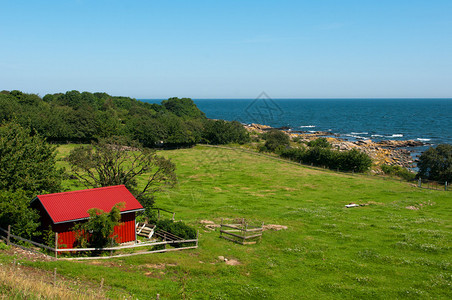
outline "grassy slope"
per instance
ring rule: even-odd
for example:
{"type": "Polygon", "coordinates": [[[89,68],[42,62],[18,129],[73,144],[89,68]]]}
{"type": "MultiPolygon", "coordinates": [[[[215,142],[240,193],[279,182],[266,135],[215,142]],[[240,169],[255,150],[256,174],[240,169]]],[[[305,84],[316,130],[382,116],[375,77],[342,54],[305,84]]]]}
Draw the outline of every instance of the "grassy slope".
{"type": "MultiPolygon", "coordinates": [[[[141,256],[106,261],[79,263],[64,262],[26,263],[51,270],[56,266],[61,274],[98,282],[105,277],[105,284],[111,287],[110,293],[112,297],[125,290],[137,298],[147,298],[159,293],[164,297],[220,298],[345,298],[356,297],[389,298],[451,298],[452,271],[451,258],[452,193],[418,189],[406,183],[363,176],[352,176],[311,169],[232,150],[198,147],[191,149],[161,152],[176,163],[180,182],[178,189],[158,195],[157,206],[176,211],[176,219],[181,219],[201,229],[200,249],[171,253],[141,256]],[[256,245],[240,246],[218,238],[218,232],[204,231],[198,222],[203,219],[218,221],[222,218],[243,217],[268,224],[288,225],[288,230],[265,232],[262,243],[256,245]],[[242,264],[238,266],[228,266],[216,259],[220,255],[239,260],[242,264]],[[352,209],[343,208],[349,202],[374,204],[352,209]],[[419,206],[423,208],[410,211],[407,206],[419,206]]],[[[59,148],[64,154],[70,145],[59,148]]]]}

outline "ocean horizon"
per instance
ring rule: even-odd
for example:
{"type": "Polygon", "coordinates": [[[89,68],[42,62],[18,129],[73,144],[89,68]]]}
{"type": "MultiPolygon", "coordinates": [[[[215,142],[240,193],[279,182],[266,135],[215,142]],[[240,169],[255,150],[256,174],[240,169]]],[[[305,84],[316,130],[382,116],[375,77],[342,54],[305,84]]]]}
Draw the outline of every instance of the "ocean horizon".
{"type": "MultiPolygon", "coordinates": [[[[429,145],[434,145],[444,143],[452,144],[452,98],[278,98],[272,99],[263,94],[260,98],[252,99],[193,99],[198,108],[205,113],[208,118],[214,119],[235,120],[245,124],[254,123],[267,125],[278,128],[286,127],[293,131],[302,131],[307,132],[322,131],[337,135],[346,140],[370,139],[375,140],[414,140],[421,141],[429,145]]],[[[138,99],[141,101],[151,103],[161,103],[162,99],[138,99]]]]}

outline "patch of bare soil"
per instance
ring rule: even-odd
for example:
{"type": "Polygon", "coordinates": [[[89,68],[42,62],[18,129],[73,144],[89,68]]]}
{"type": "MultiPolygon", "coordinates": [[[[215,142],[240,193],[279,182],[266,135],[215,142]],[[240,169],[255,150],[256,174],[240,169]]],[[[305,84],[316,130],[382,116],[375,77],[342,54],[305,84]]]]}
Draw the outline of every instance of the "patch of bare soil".
{"type": "Polygon", "coordinates": [[[236,266],[237,265],[241,265],[241,261],[240,263],[237,259],[229,259],[223,256],[218,256],[218,259],[222,262],[223,262],[228,265],[236,266]]]}
{"type": "Polygon", "coordinates": [[[200,224],[203,224],[205,228],[211,230],[216,230],[214,229],[220,227],[220,224],[215,224],[215,222],[208,220],[202,220],[201,219],[200,224]]]}
{"type": "Polygon", "coordinates": [[[413,210],[419,210],[419,208],[415,206],[407,206],[406,209],[413,210]]]}
{"type": "Polygon", "coordinates": [[[148,268],[157,269],[165,269],[166,265],[162,263],[163,264],[148,264],[144,265],[148,268]]]}
{"type": "Polygon", "coordinates": [[[53,260],[53,257],[49,256],[45,254],[31,251],[15,247],[11,247],[8,251],[4,251],[10,255],[16,255],[21,258],[26,258],[26,259],[34,262],[37,261],[48,261],[53,260]]]}
{"type": "Polygon", "coordinates": [[[271,224],[266,224],[268,225],[264,225],[263,228],[264,231],[269,230],[279,231],[280,230],[284,230],[288,229],[288,227],[283,225],[271,224]]]}
{"type": "Polygon", "coordinates": [[[241,264],[238,260],[234,259],[231,259],[224,262],[228,265],[236,266],[234,265],[241,265],[241,264]]]}
{"type": "Polygon", "coordinates": [[[422,202],[418,204],[413,205],[405,207],[406,209],[413,210],[418,210],[426,206],[432,206],[436,204],[436,203],[429,200],[429,201],[422,202]]]}

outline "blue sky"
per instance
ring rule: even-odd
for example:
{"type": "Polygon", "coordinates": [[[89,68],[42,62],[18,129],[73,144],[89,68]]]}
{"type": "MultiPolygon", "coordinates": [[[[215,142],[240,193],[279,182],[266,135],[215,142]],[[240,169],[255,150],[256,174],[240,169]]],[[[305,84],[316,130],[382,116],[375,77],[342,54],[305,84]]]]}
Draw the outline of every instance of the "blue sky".
{"type": "Polygon", "coordinates": [[[452,97],[452,0],[421,1],[411,0],[386,1],[382,0],[338,1],[141,1],[64,1],[0,1],[0,90],[19,90],[42,95],[76,89],[82,91],[103,91],[113,95],[121,95],[139,98],[165,98],[174,96],[197,98],[254,98],[264,91],[273,98],[360,97],[452,97]]]}

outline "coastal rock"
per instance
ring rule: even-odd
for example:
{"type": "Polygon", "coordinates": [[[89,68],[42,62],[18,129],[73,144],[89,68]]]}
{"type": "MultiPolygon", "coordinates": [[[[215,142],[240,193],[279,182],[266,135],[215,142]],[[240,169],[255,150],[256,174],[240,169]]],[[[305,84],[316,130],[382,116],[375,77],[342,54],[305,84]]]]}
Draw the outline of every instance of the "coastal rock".
{"type": "Polygon", "coordinates": [[[394,148],[405,147],[416,147],[425,145],[424,143],[420,141],[410,140],[401,141],[393,140],[385,140],[377,143],[377,145],[384,147],[390,147],[394,148]]]}

